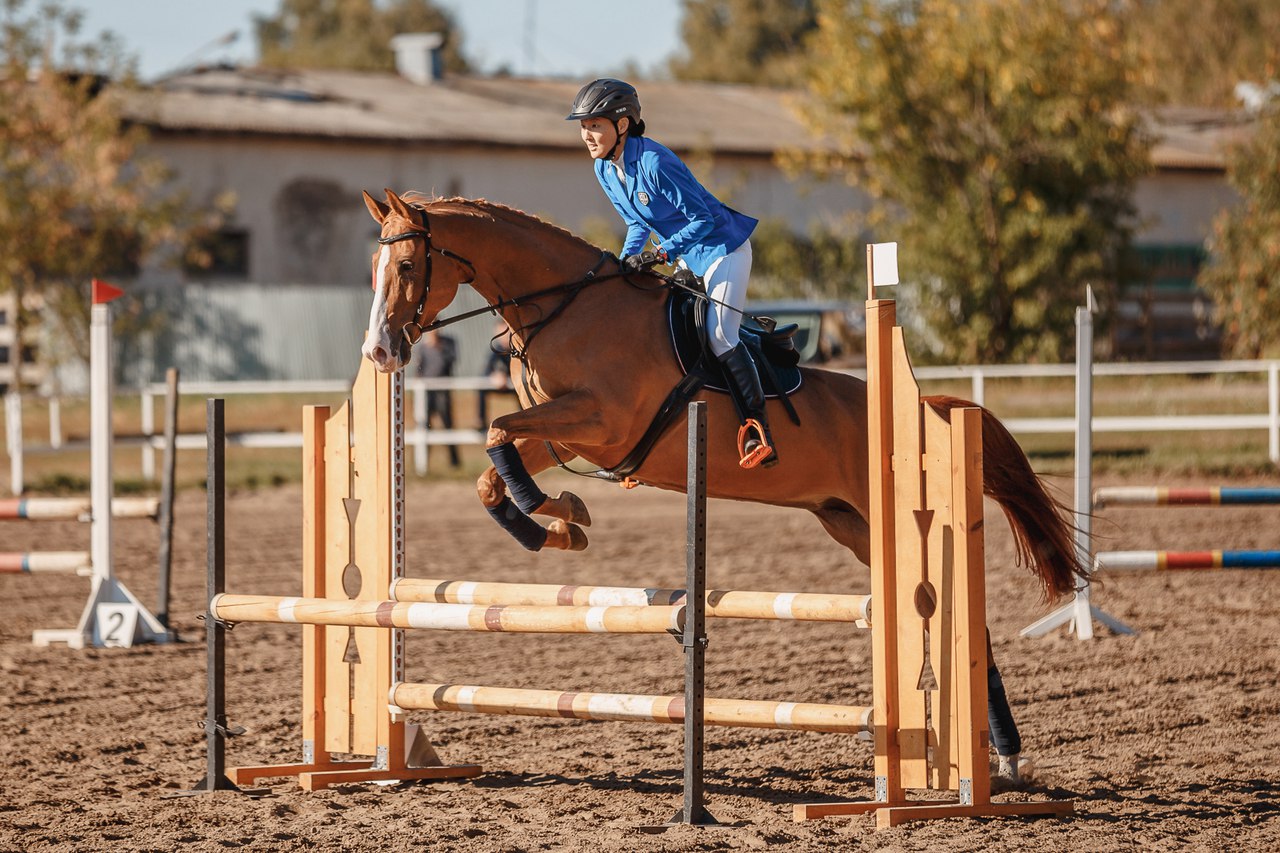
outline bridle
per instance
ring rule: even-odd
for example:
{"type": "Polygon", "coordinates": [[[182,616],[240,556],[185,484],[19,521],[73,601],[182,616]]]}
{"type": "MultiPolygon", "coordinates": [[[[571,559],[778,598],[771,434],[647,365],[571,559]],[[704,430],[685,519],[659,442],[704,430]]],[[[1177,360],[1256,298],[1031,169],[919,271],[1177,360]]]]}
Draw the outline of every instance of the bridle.
{"type": "Polygon", "coordinates": [[[417,305],[414,317],[401,328],[405,349],[415,346],[428,328],[435,328],[435,323],[424,328],[420,323],[430,292],[433,269],[432,251],[466,266],[470,272],[468,278],[460,283],[469,284],[474,281],[476,271],[474,265],[468,260],[446,249],[437,247],[432,244],[430,227],[427,210],[421,208],[414,208],[420,217],[421,228],[383,237],[376,238],[379,245],[389,245],[409,239],[422,238],[425,244],[425,273],[422,293],[417,305]]]}

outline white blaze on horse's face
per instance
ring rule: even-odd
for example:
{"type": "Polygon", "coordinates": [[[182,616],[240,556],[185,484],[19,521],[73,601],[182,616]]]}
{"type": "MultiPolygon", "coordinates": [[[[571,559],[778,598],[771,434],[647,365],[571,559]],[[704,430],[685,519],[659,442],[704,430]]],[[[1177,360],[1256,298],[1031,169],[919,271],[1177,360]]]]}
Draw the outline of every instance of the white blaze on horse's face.
{"type": "Polygon", "coordinates": [[[392,345],[392,333],[387,311],[389,280],[391,273],[391,245],[382,245],[374,265],[374,297],[370,315],[366,338],[361,350],[363,355],[373,361],[379,369],[388,372],[400,368],[398,353],[399,347],[392,345]]]}

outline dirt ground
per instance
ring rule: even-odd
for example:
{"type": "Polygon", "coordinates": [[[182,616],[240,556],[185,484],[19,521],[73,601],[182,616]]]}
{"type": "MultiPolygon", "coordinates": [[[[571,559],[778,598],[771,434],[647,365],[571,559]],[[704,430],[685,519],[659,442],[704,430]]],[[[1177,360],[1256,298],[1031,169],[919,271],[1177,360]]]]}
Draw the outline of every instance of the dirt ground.
{"type": "MultiPolygon", "coordinates": [[[[1150,573],[1112,577],[1094,602],[1140,631],[1133,637],[1019,639],[1018,630],[1044,612],[1029,575],[1012,565],[1012,541],[996,506],[987,504],[989,616],[995,647],[1037,780],[1028,791],[1002,794],[1076,800],[1079,814],[1067,819],[947,820],[875,832],[870,816],[792,823],[791,804],[872,796],[870,746],[845,736],[715,728],[706,731],[709,807],[727,827],[644,835],[636,827],[665,820],[680,802],[681,727],[528,718],[417,714],[447,762],[479,762],[486,772],[475,780],[304,793],[283,779],[258,801],[229,794],[166,800],[160,795],[192,786],[203,774],[204,645],[75,651],[31,646],[32,629],[72,626],[84,602],[87,580],[0,575],[0,850],[208,850],[655,851],[778,848],[789,850],[1280,850],[1280,637],[1279,573],[1266,571],[1150,573]]],[[[586,553],[528,555],[491,524],[466,483],[414,484],[409,493],[409,575],[468,579],[679,587],[684,571],[684,496],[574,481],[596,518],[586,553]]],[[[668,637],[409,634],[409,679],[610,692],[679,693],[683,656],[668,637]]],[[[710,621],[709,695],[864,704],[870,697],[869,637],[837,625],[710,621]]],[[[710,504],[710,586],[842,593],[868,590],[868,571],[830,541],[807,513],[715,501],[710,504]]],[[[230,745],[230,763],[285,762],[299,758],[299,630],[287,626],[241,625],[230,635],[229,720],[250,730],[230,745]]],[[[295,486],[229,496],[229,585],[235,592],[297,594],[301,528],[299,489],[295,486]]],[[[1280,547],[1278,508],[1260,508],[1107,510],[1095,526],[1114,548],[1280,547]]],[[[205,542],[203,493],[181,494],[175,545],[174,623],[185,639],[201,640],[205,542]]],[[[143,520],[117,525],[117,574],[147,603],[155,602],[156,528],[143,520]]],[[[9,522],[1,529],[4,549],[87,547],[88,528],[77,524],[9,522]]],[[[547,476],[548,492],[570,482],[547,476]]]]}

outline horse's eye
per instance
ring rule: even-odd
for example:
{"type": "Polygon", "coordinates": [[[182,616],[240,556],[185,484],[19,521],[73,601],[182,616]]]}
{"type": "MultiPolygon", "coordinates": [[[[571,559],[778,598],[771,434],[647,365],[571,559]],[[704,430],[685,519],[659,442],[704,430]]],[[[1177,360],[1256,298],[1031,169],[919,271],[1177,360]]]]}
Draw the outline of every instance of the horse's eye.
{"type": "Polygon", "coordinates": [[[401,272],[407,273],[412,271],[414,267],[413,261],[409,259],[399,261],[399,268],[401,272]]]}

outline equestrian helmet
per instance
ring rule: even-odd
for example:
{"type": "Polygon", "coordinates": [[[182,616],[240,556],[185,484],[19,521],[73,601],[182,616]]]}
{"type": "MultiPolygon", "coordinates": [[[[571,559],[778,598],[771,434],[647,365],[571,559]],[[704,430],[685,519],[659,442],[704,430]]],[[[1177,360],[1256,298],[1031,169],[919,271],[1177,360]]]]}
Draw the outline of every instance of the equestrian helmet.
{"type": "Polygon", "coordinates": [[[635,87],[623,81],[612,78],[600,78],[584,86],[577,94],[570,114],[566,116],[566,120],[580,120],[599,117],[604,117],[616,122],[623,117],[628,117],[634,122],[640,118],[640,102],[635,87]]]}

